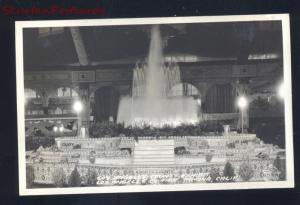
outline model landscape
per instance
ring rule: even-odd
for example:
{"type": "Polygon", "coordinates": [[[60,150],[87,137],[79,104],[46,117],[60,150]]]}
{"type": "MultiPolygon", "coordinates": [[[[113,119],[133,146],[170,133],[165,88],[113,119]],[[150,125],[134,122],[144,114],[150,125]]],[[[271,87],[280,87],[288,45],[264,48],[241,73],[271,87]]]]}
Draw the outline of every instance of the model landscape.
{"type": "Polygon", "coordinates": [[[272,181],[285,180],[285,150],[274,145],[265,143],[254,134],[243,129],[231,131],[231,126],[223,122],[209,131],[205,127],[206,123],[198,108],[200,104],[199,100],[188,96],[170,96],[171,88],[175,85],[181,83],[180,66],[175,62],[164,62],[160,30],[158,26],[152,26],[150,48],[148,58],[143,62],[137,62],[133,72],[132,95],[121,97],[116,122],[112,120],[106,122],[90,124],[82,129],[78,128],[78,132],[72,136],[56,136],[53,144],[26,151],[26,178],[28,187],[62,187],[132,185],[192,184],[256,181],[272,181]],[[103,130],[109,130],[106,134],[103,130]]]}

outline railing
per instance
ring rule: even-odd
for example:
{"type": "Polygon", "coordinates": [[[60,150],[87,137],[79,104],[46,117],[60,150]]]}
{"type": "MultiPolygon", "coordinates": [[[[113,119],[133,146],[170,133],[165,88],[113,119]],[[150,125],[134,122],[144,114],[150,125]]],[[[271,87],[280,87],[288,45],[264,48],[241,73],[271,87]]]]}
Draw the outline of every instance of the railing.
{"type": "Polygon", "coordinates": [[[203,113],[201,116],[202,120],[206,121],[211,120],[209,121],[216,120],[222,120],[237,119],[239,117],[239,113],[210,113],[212,114],[208,113],[203,113]]]}
{"type": "Polygon", "coordinates": [[[60,115],[51,114],[47,115],[43,114],[39,114],[35,115],[36,114],[32,114],[30,115],[26,115],[25,117],[25,121],[30,121],[47,120],[74,120],[79,118],[74,114],[58,114],[60,115]]]}

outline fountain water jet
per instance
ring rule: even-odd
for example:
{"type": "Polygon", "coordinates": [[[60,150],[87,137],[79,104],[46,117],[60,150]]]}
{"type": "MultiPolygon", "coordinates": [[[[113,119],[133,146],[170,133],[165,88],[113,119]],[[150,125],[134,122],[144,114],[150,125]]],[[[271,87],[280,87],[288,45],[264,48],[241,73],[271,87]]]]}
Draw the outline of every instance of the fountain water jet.
{"type": "Polygon", "coordinates": [[[145,63],[137,62],[133,72],[132,91],[132,96],[122,97],[119,105],[117,122],[124,122],[126,126],[132,125],[133,126],[139,126],[148,125],[156,127],[161,127],[166,125],[174,127],[183,124],[193,124],[198,122],[198,106],[196,101],[191,97],[184,96],[176,97],[169,95],[170,91],[173,86],[181,83],[181,79],[179,66],[175,62],[171,62],[166,65],[164,61],[162,43],[159,27],[156,25],[152,27],[151,34],[151,38],[149,54],[148,58],[145,63]]]}

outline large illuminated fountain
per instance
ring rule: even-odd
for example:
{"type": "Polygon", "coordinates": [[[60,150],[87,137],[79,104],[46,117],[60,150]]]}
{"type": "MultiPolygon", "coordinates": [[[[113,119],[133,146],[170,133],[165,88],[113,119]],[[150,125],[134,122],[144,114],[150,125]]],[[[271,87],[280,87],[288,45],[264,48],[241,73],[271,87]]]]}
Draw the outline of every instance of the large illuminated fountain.
{"type": "Polygon", "coordinates": [[[132,96],[123,97],[120,101],[117,122],[124,122],[125,126],[139,126],[148,125],[156,127],[161,127],[167,125],[173,127],[182,124],[190,124],[198,122],[198,109],[197,102],[192,97],[184,96],[173,96],[171,90],[173,86],[181,83],[180,69],[176,62],[165,62],[162,50],[162,42],[160,34],[159,26],[153,26],[151,32],[151,39],[148,59],[143,63],[137,62],[133,72],[132,92],[132,96]]]}

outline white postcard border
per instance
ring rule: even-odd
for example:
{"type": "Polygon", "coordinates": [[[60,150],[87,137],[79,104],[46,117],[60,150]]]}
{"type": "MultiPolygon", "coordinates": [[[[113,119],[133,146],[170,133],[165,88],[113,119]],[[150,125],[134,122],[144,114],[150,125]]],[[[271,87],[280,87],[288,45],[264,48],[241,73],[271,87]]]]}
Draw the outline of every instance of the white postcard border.
{"type": "Polygon", "coordinates": [[[144,192],[182,191],[203,190],[219,190],[242,189],[288,188],[294,188],[294,168],[293,145],[293,131],[292,108],[292,93],[290,37],[289,14],[263,14],[261,15],[246,15],[224,16],[181,17],[144,18],[112,19],[98,19],[76,20],[18,21],[15,22],[16,58],[16,76],[17,98],[18,147],[19,181],[19,195],[44,195],[77,194],[104,193],[144,192]],[[286,160],[286,171],[287,181],[257,182],[211,183],[195,184],[165,185],[141,185],[119,186],[97,187],[56,188],[36,188],[28,189],[26,186],[26,170],[25,147],[25,125],[24,104],[25,100],[24,91],[23,50],[23,28],[46,27],[61,27],[84,26],[100,26],[123,25],[138,25],[161,24],[199,23],[220,22],[235,22],[258,21],[275,21],[278,20],[282,21],[283,51],[283,56],[285,91],[286,95],[285,102],[285,126],[286,160]]]}

